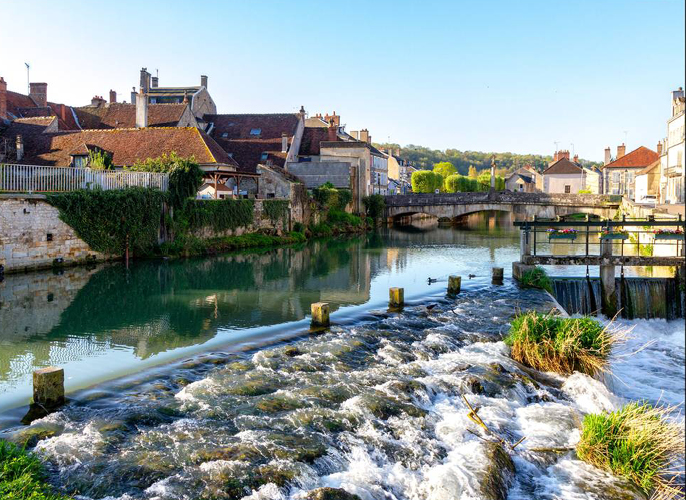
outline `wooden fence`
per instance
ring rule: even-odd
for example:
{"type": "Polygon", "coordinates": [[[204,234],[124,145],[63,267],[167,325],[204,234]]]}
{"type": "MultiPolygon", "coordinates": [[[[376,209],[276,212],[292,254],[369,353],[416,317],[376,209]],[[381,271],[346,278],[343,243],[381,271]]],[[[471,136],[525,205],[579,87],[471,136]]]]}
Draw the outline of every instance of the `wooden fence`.
{"type": "Polygon", "coordinates": [[[165,192],[168,188],[168,174],[164,173],[140,172],[135,172],[116,170],[95,170],[87,168],[60,167],[10,164],[0,164],[0,192],[20,192],[25,193],[58,192],[99,188],[104,190],[121,189],[129,187],[140,187],[155,188],[165,192]]]}

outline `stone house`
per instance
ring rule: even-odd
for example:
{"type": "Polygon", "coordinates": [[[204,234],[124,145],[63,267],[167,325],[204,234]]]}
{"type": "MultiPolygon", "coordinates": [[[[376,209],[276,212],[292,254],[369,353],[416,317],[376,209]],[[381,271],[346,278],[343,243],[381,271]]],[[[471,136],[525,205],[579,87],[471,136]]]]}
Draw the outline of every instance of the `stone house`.
{"type": "Polygon", "coordinates": [[[575,156],[573,160],[569,160],[569,151],[557,151],[550,165],[542,172],[543,184],[543,192],[549,193],[577,194],[583,190],[587,190],[594,194],[600,193],[600,172],[595,169],[584,167],[578,162],[578,156],[575,156]]]}
{"type": "Polygon", "coordinates": [[[526,165],[516,170],[505,179],[505,185],[506,189],[515,192],[540,192],[543,182],[543,177],[532,165],[526,165]]]}
{"type": "Polygon", "coordinates": [[[663,141],[664,147],[660,153],[661,165],[660,194],[660,202],[674,204],[684,204],[685,200],[686,180],[686,171],[683,167],[685,146],[685,126],[686,120],[685,115],[686,101],[683,88],[672,92],[672,115],[667,122],[667,138],[663,141]]]}
{"type": "Polygon", "coordinates": [[[659,197],[660,179],[660,160],[658,159],[647,167],[637,172],[635,180],[635,201],[639,203],[648,202],[657,202],[659,197]]]}
{"type": "MultiPolygon", "coordinates": [[[[604,194],[622,195],[635,202],[636,184],[636,175],[641,171],[659,159],[658,153],[642,146],[626,154],[626,146],[623,144],[617,147],[617,154],[616,159],[604,165],[602,172],[603,190],[604,194]]],[[[606,148],[606,160],[608,156],[606,148]]]]}

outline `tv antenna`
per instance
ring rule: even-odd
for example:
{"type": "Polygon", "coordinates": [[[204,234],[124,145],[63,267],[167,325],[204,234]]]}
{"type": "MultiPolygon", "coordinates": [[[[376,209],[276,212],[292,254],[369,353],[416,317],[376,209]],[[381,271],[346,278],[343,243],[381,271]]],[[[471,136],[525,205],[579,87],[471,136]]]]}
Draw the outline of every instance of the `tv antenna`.
{"type": "Polygon", "coordinates": [[[624,139],[624,144],[625,146],[627,141],[627,137],[628,131],[627,130],[622,131],[624,132],[625,140],[624,139]]]}
{"type": "Polygon", "coordinates": [[[29,74],[30,66],[29,64],[25,62],[25,64],[27,72],[27,95],[30,94],[30,79],[29,74]]]}
{"type": "Polygon", "coordinates": [[[555,152],[559,151],[558,150],[559,141],[554,141],[555,147],[555,152]]]}

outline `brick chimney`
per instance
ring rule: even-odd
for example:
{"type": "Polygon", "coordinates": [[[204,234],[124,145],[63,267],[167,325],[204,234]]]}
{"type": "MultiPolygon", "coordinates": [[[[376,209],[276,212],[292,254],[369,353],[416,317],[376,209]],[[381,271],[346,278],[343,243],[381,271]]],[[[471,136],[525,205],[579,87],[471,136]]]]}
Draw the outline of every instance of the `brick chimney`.
{"type": "Polygon", "coordinates": [[[579,159],[578,155],[575,155],[573,158],[573,162],[576,163],[578,163],[578,159],[579,159]]]}
{"type": "Polygon", "coordinates": [[[368,129],[362,129],[359,134],[359,140],[363,141],[364,142],[370,143],[370,138],[368,129]]]}
{"type": "Polygon", "coordinates": [[[337,139],[337,134],[338,128],[336,124],[334,119],[330,119],[328,128],[327,133],[327,140],[330,141],[336,141],[337,139]]]}
{"type": "Polygon", "coordinates": [[[553,162],[555,162],[561,159],[565,158],[569,160],[570,158],[570,152],[567,150],[557,150],[554,155],[553,162]]]}
{"type": "Polygon", "coordinates": [[[616,159],[621,159],[624,155],[625,157],[626,147],[623,142],[621,145],[617,147],[617,154],[616,159]]]}
{"type": "Polygon", "coordinates": [[[35,102],[38,107],[47,107],[47,83],[30,83],[30,88],[29,97],[35,102]]]}
{"type": "Polygon", "coordinates": [[[329,121],[334,120],[336,126],[339,127],[340,125],[340,116],[335,114],[337,113],[334,110],[332,115],[326,114],[324,118],[326,122],[331,122],[329,121]]]}
{"type": "Polygon", "coordinates": [[[136,97],[136,128],[143,128],[147,127],[148,121],[148,110],[147,103],[148,99],[142,88],[136,97]]]}
{"type": "Polygon", "coordinates": [[[201,75],[201,86],[206,88],[207,90],[208,81],[208,77],[205,75],[201,75]]]}
{"type": "Polygon", "coordinates": [[[24,145],[22,136],[19,133],[16,137],[16,157],[17,161],[21,161],[23,159],[24,153],[24,145]]]}
{"type": "Polygon", "coordinates": [[[7,84],[3,77],[0,76],[0,119],[7,118],[7,84]]]}
{"type": "Polygon", "coordinates": [[[95,95],[91,100],[91,105],[96,107],[100,107],[104,105],[106,102],[102,96],[99,96],[95,95]]]}
{"type": "Polygon", "coordinates": [[[151,77],[151,87],[153,88],[157,88],[158,86],[158,81],[159,81],[157,76],[153,77],[151,77]]]}
{"type": "Polygon", "coordinates": [[[117,101],[117,95],[116,91],[112,90],[110,90],[109,93],[109,102],[110,104],[118,102],[117,101]]]}
{"type": "Polygon", "coordinates": [[[611,149],[610,147],[606,147],[604,151],[604,165],[606,165],[610,163],[611,161],[611,149]]]}
{"type": "Polygon", "coordinates": [[[288,140],[289,138],[287,133],[282,133],[282,145],[281,152],[283,153],[287,153],[288,151],[288,140]]]}
{"type": "Polygon", "coordinates": [[[60,114],[60,118],[63,120],[61,121],[66,121],[66,114],[67,106],[63,105],[65,104],[60,104],[59,106],[60,114]]]}
{"type": "Polygon", "coordinates": [[[662,141],[658,141],[656,150],[659,157],[660,156],[662,155],[663,146],[662,141]]]}

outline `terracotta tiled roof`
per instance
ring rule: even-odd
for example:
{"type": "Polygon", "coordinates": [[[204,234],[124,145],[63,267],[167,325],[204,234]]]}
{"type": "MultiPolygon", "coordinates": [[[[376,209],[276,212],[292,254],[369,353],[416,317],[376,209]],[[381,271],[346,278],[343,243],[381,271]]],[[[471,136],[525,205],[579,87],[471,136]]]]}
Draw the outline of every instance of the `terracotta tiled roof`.
{"type": "Polygon", "coordinates": [[[660,166],[660,161],[659,159],[654,162],[646,167],[640,170],[636,175],[641,175],[646,174],[650,172],[656,168],[660,166]]]}
{"type": "Polygon", "coordinates": [[[75,121],[70,107],[63,104],[50,102],[44,107],[40,107],[28,96],[11,91],[7,91],[7,111],[16,118],[25,117],[54,116],[58,116],[58,126],[60,130],[78,130],[79,126],[75,121]]]}
{"type": "Polygon", "coordinates": [[[129,166],[140,160],[157,157],[174,152],[183,157],[193,156],[202,165],[235,165],[222,148],[206,134],[193,127],[151,128],[138,129],[90,130],[50,133],[25,133],[24,138],[24,147],[25,153],[22,163],[41,165],[69,166],[71,162],[70,152],[96,147],[111,154],[114,164],[118,166],[129,166]]]}
{"type": "Polygon", "coordinates": [[[302,138],[299,153],[302,156],[316,156],[320,154],[320,143],[323,141],[328,141],[328,128],[312,127],[305,127],[302,138]]]}
{"type": "Polygon", "coordinates": [[[275,114],[226,114],[204,115],[203,120],[214,123],[213,137],[217,138],[232,139],[280,139],[285,132],[290,137],[294,136],[299,119],[298,115],[294,113],[279,113],[275,114]],[[259,130],[259,134],[252,134],[250,132],[259,130]]]}
{"type": "MultiPolygon", "coordinates": [[[[136,105],[125,103],[113,103],[103,106],[85,106],[74,109],[84,128],[95,129],[134,128],[136,124],[136,105]]],[[[177,126],[188,104],[148,104],[148,127],[172,127],[177,126]]]]}
{"type": "Polygon", "coordinates": [[[582,167],[566,158],[562,158],[557,161],[545,169],[543,172],[544,175],[565,174],[580,174],[582,171],[582,167]]]}
{"type": "Polygon", "coordinates": [[[653,163],[659,158],[657,153],[643,146],[641,146],[620,158],[604,166],[603,169],[612,168],[640,168],[645,167],[653,163]]]}
{"type": "Polygon", "coordinates": [[[238,172],[255,173],[257,164],[265,164],[269,159],[274,164],[281,167],[285,164],[286,154],[281,152],[281,148],[282,144],[281,139],[249,140],[230,140],[219,138],[215,140],[221,148],[229,154],[238,163],[238,172]]]}
{"type": "Polygon", "coordinates": [[[20,117],[22,114],[18,111],[22,108],[27,108],[36,107],[35,103],[29,96],[21,94],[11,91],[7,91],[6,95],[7,97],[7,111],[12,114],[16,117],[20,117]]]}
{"type": "Polygon", "coordinates": [[[13,122],[15,123],[41,126],[45,127],[50,125],[53,121],[58,118],[55,116],[36,116],[34,117],[18,118],[13,122]]]}

